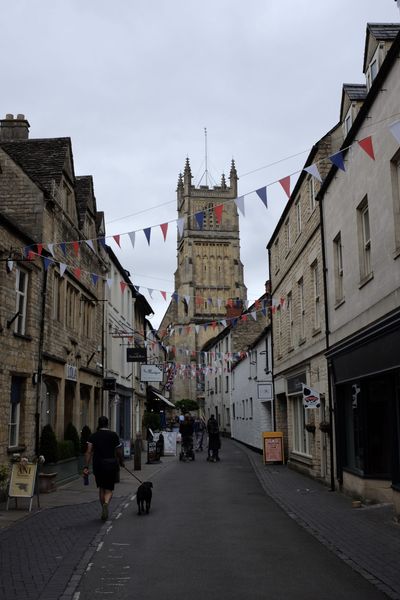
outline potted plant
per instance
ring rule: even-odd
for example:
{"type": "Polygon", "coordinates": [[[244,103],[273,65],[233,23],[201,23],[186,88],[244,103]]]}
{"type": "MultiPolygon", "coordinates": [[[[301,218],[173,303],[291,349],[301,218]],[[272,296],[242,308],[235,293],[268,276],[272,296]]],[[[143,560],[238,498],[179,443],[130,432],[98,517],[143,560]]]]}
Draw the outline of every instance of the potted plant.
{"type": "Polygon", "coordinates": [[[315,434],[316,427],[314,423],[307,423],[305,426],[306,431],[308,431],[310,433],[315,434]]]}
{"type": "Polygon", "coordinates": [[[331,430],[331,425],[329,421],[325,420],[324,420],[320,422],[319,427],[320,430],[325,433],[330,434],[331,430]]]}

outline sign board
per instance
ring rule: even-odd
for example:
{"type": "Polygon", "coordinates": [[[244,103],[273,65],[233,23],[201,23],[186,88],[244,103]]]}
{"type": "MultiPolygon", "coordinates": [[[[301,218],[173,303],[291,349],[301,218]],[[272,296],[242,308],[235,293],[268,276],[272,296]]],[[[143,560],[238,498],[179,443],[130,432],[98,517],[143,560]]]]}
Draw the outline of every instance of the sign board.
{"type": "Polygon", "coordinates": [[[157,365],[145,364],[141,364],[141,382],[162,382],[163,377],[163,373],[162,369],[157,365]]]}
{"type": "Polygon", "coordinates": [[[77,367],[73,365],[67,363],[66,365],[65,363],[65,379],[73,381],[77,381],[77,367]]]}
{"type": "Polygon", "coordinates": [[[112,391],[114,391],[115,393],[116,387],[116,378],[104,378],[103,381],[103,390],[112,391]]]}
{"type": "MultiPolygon", "coordinates": [[[[164,440],[164,456],[176,456],[177,452],[177,431],[163,431],[162,433],[164,440]]],[[[154,433],[154,441],[158,441],[159,433],[154,433]]]]}
{"type": "Polygon", "coordinates": [[[32,498],[34,494],[35,483],[37,470],[37,464],[26,462],[13,463],[8,496],[16,498],[32,498]]]}
{"type": "Polygon", "coordinates": [[[272,383],[258,383],[258,399],[263,400],[272,400],[273,395],[272,390],[272,383]]]}
{"type": "Polygon", "coordinates": [[[127,440],[123,440],[123,450],[124,458],[130,458],[131,454],[131,440],[129,439],[127,440]]]}
{"type": "Polygon", "coordinates": [[[147,355],[146,348],[134,347],[130,348],[127,348],[127,362],[144,362],[144,364],[147,360],[147,355]]]}
{"type": "Polygon", "coordinates": [[[276,463],[284,463],[283,432],[263,432],[263,455],[265,464],[276,463]]]}
{"type": "Polygon", "coordinates": [[[157,443],[156,441],[148,441],[147,444],[147,464],[151,464],[160,462],[160,447],[157,443]]]}
{"type": "Polygon", "coordinates": [[[306,386],[302,383],[303,399],[303,405],[305,409],[318,408],[320,407],[320,393],[316,390],[306,386]]]}

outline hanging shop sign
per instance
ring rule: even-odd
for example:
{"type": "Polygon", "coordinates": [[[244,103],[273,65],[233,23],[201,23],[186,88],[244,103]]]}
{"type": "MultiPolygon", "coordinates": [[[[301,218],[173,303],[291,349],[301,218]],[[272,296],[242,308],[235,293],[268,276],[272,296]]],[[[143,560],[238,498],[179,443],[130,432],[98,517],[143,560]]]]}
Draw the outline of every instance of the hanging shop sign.
{"type": "Polygon", "coordinates": [[[261,400],[272,400],[272,395],[273,397],[272,390],[272,383],[258,383],[258,399],[261,400]]]}
{"type": "Polygon", "coordinates": [[[163,377],[163,373],[162,369],[157,365],[145,364],[141,364],[141,382],[162,382],[163,377]]]}
{"type": "Polygon", "coordinates": [[[146,348],[134,347],[130,348],[127,348],[127,362],[142,362],[146,363],[147,359],[147,355],[146,348]]]}
{"type": "Polygon", "coordinates": [[[104,378],[103,381],[103,390],[116,392],[115,391],[116,389],[116,378],[104,378]]]}

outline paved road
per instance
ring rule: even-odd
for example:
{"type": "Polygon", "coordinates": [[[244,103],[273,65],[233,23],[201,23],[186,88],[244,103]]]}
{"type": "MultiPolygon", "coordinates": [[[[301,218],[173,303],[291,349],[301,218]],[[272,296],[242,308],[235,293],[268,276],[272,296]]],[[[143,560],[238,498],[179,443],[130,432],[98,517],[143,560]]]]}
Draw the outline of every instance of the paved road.
{"type": "Polygon", "coordinates": [[[220,464],[206,463],[204,455],[199,455],[194,463],[171,462],[154,477],[154,500],[150,516],[137,516],[134,500],[126,502],[119,516],[108,524],[107,531],[90,560],[73,599],[80,600],[107,598],[152,600],[159,598],[166,600],[189,598],[193,600],[251,600],[266,599],[327,600],[341,598],[356,600],[382,600],[385,596],[304,530],[265,494],[242,449],[231,442],[225,442],[220,464]]]}

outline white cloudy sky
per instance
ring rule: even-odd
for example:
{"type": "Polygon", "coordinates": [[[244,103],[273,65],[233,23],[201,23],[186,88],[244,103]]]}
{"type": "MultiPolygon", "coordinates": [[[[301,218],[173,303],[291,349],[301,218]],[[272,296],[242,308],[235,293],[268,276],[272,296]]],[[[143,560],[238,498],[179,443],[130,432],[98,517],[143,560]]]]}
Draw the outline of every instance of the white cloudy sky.
{"type": "MultiPolygon", "coordinates": [[[[204,126],[208,129],[209,174],[219,183],[222,172],[229,174],[231,160],[234,156],[239,176],[239,193],[243,195],[300,169],[312,145],[338,121],[342,84],[365,82],[362,71],[366,22],[399,22],[399,10],[394,0],[246,0],[33,0],[16,0],[2,3],[2,31],[0,39],[0,113],[25,113],[31,125],[31,137],[71,136],[76,174],[94,176],[98,209],[105,212],[108,235],[138,230],[176,219],[176,181],[188,155],[196,185],[204,172],[204,126]]],[[[285,194],[279,185],[270,185],[268,212],[254,194],[245,197],[246,218],[241,218],[241,253],[250,302],[261,295],[268,275],[266,246],[285,204],[285,194]]],[[[173,292],[176,261],[176,228],[171,225],[165,244],[159,228],[153,230],[150,249],[143,233],[138,232],[134,251],[127,235],[121,238],[122,251],[111,244],[136,285],[147,295],[146,288],[173,292]]],[[[167,305],[157,290],[149,300],[154,309],[153,325],[158,326],[167,305]]]]}

